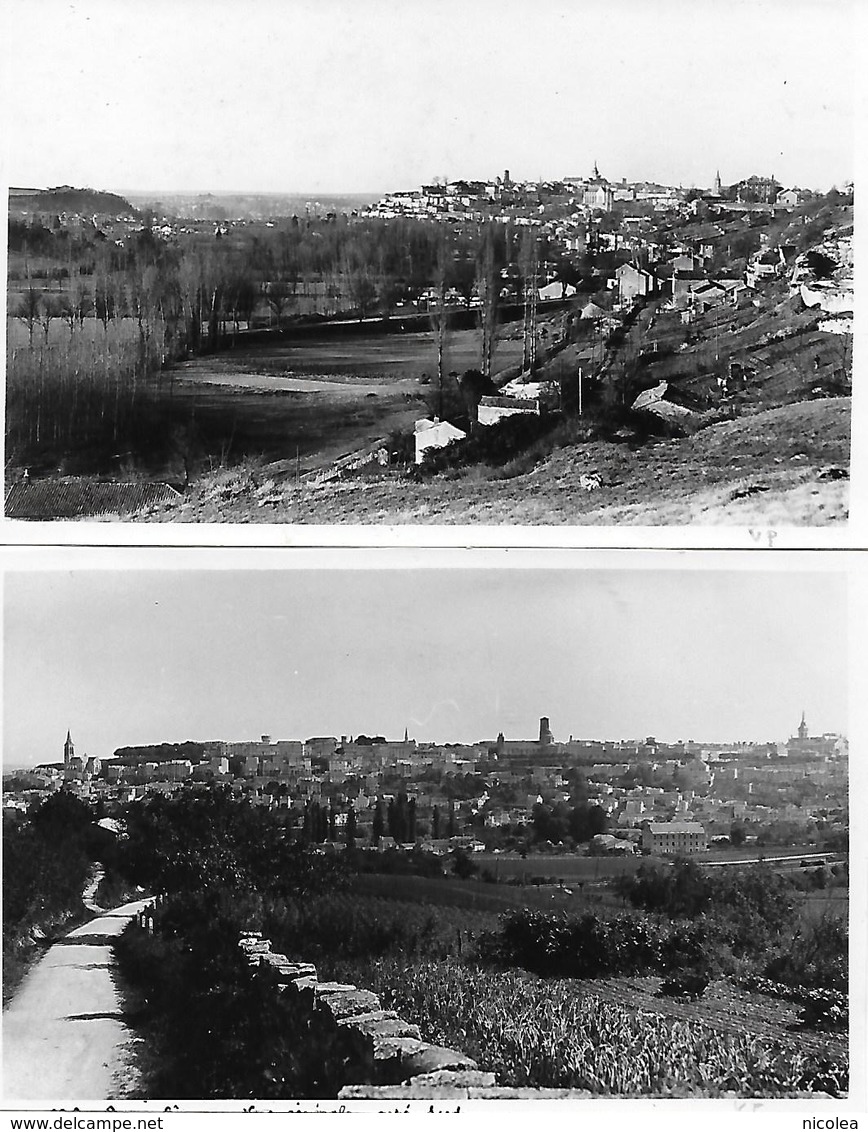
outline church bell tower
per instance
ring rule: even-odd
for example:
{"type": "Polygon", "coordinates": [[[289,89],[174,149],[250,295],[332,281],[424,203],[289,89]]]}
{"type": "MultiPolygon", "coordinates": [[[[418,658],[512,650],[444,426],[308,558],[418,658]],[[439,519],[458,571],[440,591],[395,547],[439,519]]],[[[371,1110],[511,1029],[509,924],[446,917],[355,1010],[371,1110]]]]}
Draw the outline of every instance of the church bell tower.
{"type": "Polygon", "coordinates": [[[805,714],[803,710],[797,734],[798,734],[798,739],[803,742],[808,739],[808,728],[805,719],[805,714]]]}

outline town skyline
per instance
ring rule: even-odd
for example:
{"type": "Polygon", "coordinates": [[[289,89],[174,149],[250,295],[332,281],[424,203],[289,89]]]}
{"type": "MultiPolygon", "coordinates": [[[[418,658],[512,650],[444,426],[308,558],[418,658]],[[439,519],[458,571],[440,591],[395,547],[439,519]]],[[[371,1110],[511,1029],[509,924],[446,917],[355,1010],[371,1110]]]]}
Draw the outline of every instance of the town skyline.
{"type": "MultiPolygon", "coordinates": [[[[447,175],[436,172],[413,183],[381,184],[359,189],[350,184],[342,187],[291,185],[281,188],[256,188],[242,184],[224,186],[163,184],[158,186],[125,184],[71,184],[65,181],[54,184],[12,185],[10,190],[23,189],[54,190],[64,188],[113,193],[124,197],[199,196],[231,197],[235,196],[282,197],[364,198],[395,191],[413,191],[425,186],[470,183],[492,183],[508,171],[512,183],[519,185],[539,185],[591,181],[597,172],[601,180],[616,187],[621,184],[656,184],[685,191],[693,189],[711,191],[718,175],[723,186],[736,185],[755,176],[776,176],[771,157],[737,169],[728,169],[724,161],[710,167],[705,178],[690,180],[680,178],[664,181],[639,173],[630,177],[616,169],[601,169],[593,155],[587,155],[566,170],[553,168],[525,178],[516,175],[506,153],[501,167],[477,171],[477,176],[471,177],[458,168],[447,175]]],[[[835,184],[822,176],[816,184],[800,183],[794,187],[821,193],[851,185],[853,178],[843,178],[835,184]]]]}
{"type": "Polygon", "coordinates": [[[549,717],[555,738],[693,740],[699,742],[782,741],[792,734],[804,709],[812,734],[847,732],[846,579],[838,574],[652,570],[358,570],[80,571],[6,575],[4,765],[27,766],[57,759],[68,728],[80,752],[104,758],[119,746],[191,740],[245,740],[268,733],[279,739],[362,733],[440,743],[533,737],[541,714],[549,717]]]}
{"type": "MultiPolygon", "coordinates": [[[[43,7],[56,32],[35,61],[22,52],[8,52],[9,93],[26,83],[41,91],[39,100],[4,99],[5,167],[7,184],[75,184],[150,192],[171,184],[174,192],[369,193],[417,185],[437,176],[481,178],[508,167],[519,181],[579,173],[596,162],[608,176],[686,186],[709,184],[718,165],[725,179],[772,173],[784,183],[826,189],[854,178],[855,138],[854,79],[855,6],[847,0],[731,5],[725,21],[714,19],[715,58],[723,62],[709,83],[707,64],[712,5],[663,0],[650,6],[627,0],[607,6],[605,21],[596,19],[593,6],[549,0],[529,15],[517,2],[464,6],[444,0],[434,13],[376,0],[359,11],[337,0],[314,5],[304,0],[266,12],[269,36],[255,20],[238,20],[235,5],[152,5],[150,20],[133,19],[122,7],[92,0],[71,7],[52,0],[43,7]],[[185,65],[178,66],[174,43],[185,43],[185,65]],[[535,81],[505,81],[517,73],[535,81]],[[213,127],[203,129],[202,107],[213,127]],[[670,62],[677,42],[677,68],[670,62]]],[[[26,27],[27,5],[14,0],[7,7],[7,42],[14,43],[26,27]]]]}
{"type": "MultiPolygon", "coordinates": [[[[798,726],[793,725],[786,736],[747,736],[725,739],[705,736],[609,735],[554,734],[551,745],[556,748],[573,742],[617,746],[645,745],[650,738],[664,748],[681,744],[726,748],[757,746],[776,743],[780,745],[797,736],[798,726]]],[[[257,735],[205,736],[169,736],[142,744],[133,740],[121,742],[111,751],[95,754],[98,759],[110,758],[114,751],[161,746],[182,746],[186,743],[224,742],[228,744],[255,744],[267,742],[276,746],[282,743],[306,742],[326,736],[312,735],[289,735],[261,732],[257,735]]],[[[499,736],[487,735],[440,741],[409,733],[410,729],[406,728],[407,741],[422,750],[431,747],[476,747],[495,743],[499,736]]],[[[359,732],[332,728],[327,736],[352,745],[369,739],[384,738],[387,744],[402,743],[400,735],[383,735],[381,730],[370,728],[359,732]]],[[[83,758],[94,757],[94,753],[76,739],[75,728],[69,725],[66,730],[66,738],[83,758]]],[[[799,715],[811,734],[816,730],[818,735],[848,737],[846,731],[819,731],[810,725],[810,713],[803,709],[799,715]]],[[[533,727],[528,726],[521,735],[503,735],[505,740],[534,742],[533,727]]],[[[17,766],[4,762],[4,770],[25,769],[48,762],[62,763],[63,757],[17,766]]],[[[61,757],[66,743],[59,743],[61,757]]],[[[539,717],[537,724],[543,718],[550,722],[549,717],[539,717]]]]}

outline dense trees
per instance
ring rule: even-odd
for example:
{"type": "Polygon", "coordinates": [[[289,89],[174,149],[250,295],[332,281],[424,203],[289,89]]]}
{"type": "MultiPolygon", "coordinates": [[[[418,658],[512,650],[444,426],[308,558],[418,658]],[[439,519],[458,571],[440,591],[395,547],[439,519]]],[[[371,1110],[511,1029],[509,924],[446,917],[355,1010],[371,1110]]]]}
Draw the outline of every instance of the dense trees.
{"type": "Polygon", "coordinates": [[[211,790],[170,799],[157,797],[129,808],[124,862],[129,874],[154,891],[168,894],[156,910],[156,933],[151,935],[129,927],[116,948],[122,969],[143,996],[142,1022],[152,1028],[152,1043],[162,1062],[152,1087],[158,1096],[284,1096],[300,1051],[290,1016],[272,984],[250,976],[237,945],[240,931],[263,928],[267,916],[280,917],[291,908],[308,901],[312,894],[336,889],[344,879],[342,864],[336,859],[311,852],[288,836],[280,815],[233,798],[227,791],[211,790]]]}
{"type": "Polygon", "coordinates": [[[124,863],[131,879],[152,890],[171,893],[266,892],[275,897],[301,894],[325,872],[336,877],[339,869],[312,857],[302,844],[289,837],[280,817],[262,808],[233,798],[226,792],[214,788],[200,794],[184,794],[175,799],[154,798],[129,807],[124,863]]]}
{"type": "Polygon", "coordinates": [[[548,841],[556,844],[569,838],[578,843],[587,842],[595,835],[605,833],[608,826],[607,815],[601,807],[581,801],[571,806],[564,803],[549,804],[537,803],[532,809],[532,826],[534,839],[538,841],[548,841]]]}

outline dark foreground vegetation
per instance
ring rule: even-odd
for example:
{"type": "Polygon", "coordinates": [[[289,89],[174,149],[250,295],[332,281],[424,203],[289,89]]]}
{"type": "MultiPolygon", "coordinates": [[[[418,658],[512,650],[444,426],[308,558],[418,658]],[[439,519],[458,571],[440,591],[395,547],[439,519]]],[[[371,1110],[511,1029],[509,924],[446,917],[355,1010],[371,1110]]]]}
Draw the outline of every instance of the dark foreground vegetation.
{"type": "Polygon", "coordinates": [[[351,877],[355,850],[328,856],[286,838],[278,817],[212,792],[201,799],[155,800],[131,809],[124,864],[128,877],[162,894],[153,935],[131,926],[116,945],[122,972],[136,991],[139,1023],[156,1055],[147,1088],[149,1096],[283,1098],[325,1095],[322,1068],[268,974],[251,974],[237,944],[239,932],[258,929],[288,956],[315,963],[321,976],[373,989],[428,1039],[462,1049],[506,1084],[584,1088],[603,1095],[783,1096],[817,1091],[837,1095],[847,1089],[846,1039],[836,1035],[846,1015],[846,924],[829,918],[804,926],[799,919],[800,888],[759,865],[710,877],[691,862],[646,867],[619,894],[634,911],[579,905],[579,912],[554,914],[518,908],[502,916],[453,905],[444,879],[434,900],[411,899],[414,876],[402,876],[398,899],[366,894],[351,877]]]}
{"type": "Polygon", "coordinates": [[[29,966],[55,938],[85,918],[87,913],[82,901],[82,892],[95,862],[100,862],[105,868],[103,891],[96,894],[109,900],[118,894],[115,835],[96,824],[92,808],[70,794],[61,792],[44,801],[29,818],[11,810],[3,814],[3,980],[4,1002],[12,995],[29,966]]]}

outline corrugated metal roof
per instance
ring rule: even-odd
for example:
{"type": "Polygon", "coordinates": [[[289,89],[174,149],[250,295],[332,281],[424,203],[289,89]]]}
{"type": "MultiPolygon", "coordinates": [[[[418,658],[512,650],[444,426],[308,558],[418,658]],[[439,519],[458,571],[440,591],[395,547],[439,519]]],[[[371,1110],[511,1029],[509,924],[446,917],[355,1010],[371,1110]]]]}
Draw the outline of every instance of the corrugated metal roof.
{"type": "Polygon", "coordinates": [[[9,487],[5,502],[5,517],[11,519],[52,520],[89,517],[112,514],[128,514],[145,507],[167,502],[180,497],[180,492],[165,483],[133,482],[120,482],[68,479],[21,480],[9,487]]]}

